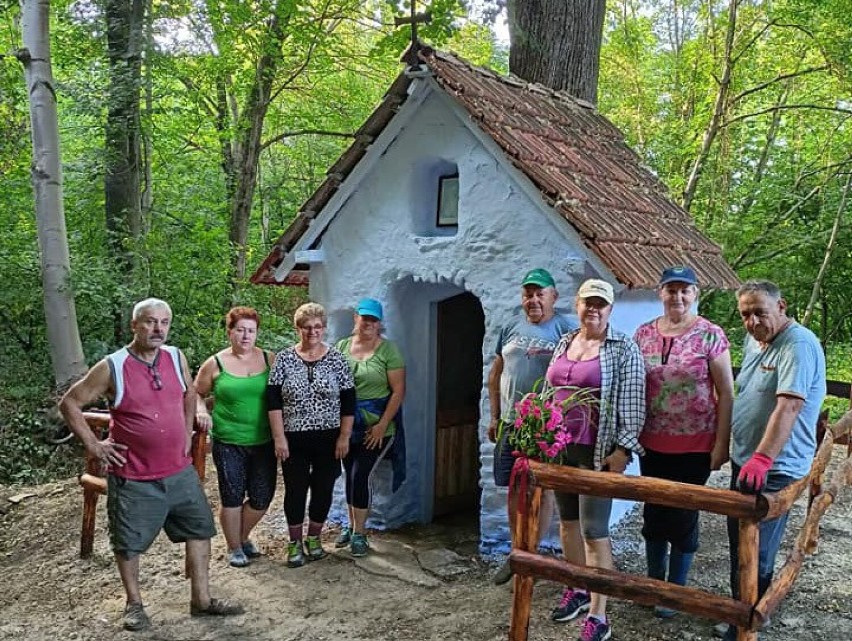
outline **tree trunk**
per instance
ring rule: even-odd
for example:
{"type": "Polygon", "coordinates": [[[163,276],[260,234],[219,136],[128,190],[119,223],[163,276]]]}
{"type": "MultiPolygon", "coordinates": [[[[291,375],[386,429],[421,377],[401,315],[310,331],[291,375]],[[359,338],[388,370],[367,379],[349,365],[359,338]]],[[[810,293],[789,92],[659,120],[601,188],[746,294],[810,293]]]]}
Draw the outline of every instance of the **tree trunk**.
{"type": "Polygon", "coordinates": [[[594,105],[597,101],[597,88],[606,0],[508,0],[509,29],[511,42],[509,66],[512,73],[528,81],[542,84],[557,90],[563,90],[594,105]]]}
{"type": "MultiPolygon", "coordinates": [[[[232,147],[223,147],[223,165],[228,175],[230,220],[229,229],[229,239],[233,253],[232,266],[232,303],[241,280],[245,279],[248,232],[260,158],[264,122],[269,105],[273,83],[281,57],[281,49],[285,34],[282,27],[282,12],[286,3],[278,4],[268,26],[262,54],[256,66],[255,79],[239,119],[237,129],[237,139],[232,147]]],[[[220,97],[220,108],[225,104],[220,97]]]]}
{"type": "MultiPolygon", "coordinates": [[[[143,235],[141,179],[142,168],[140,147],[141,137],[140,110],[141,67],[144,38],[144,19],[146,0],[106,0],[104,4],[109,65],[109,83],[105,132],[105,213],[109,247],[115,263],[131,292],[135,271],[135,242],[143,235]]],[[[126,300],[115,300],[113,310],[115,341],[123,342],[128,325],[126,300]]]]}
{"type": "Polygon", "coordinates": [[[808,326],[814,311],[815,306],[819,300],[823,281],[831,261],[831,257],[834,250],[841,223],[845,212],[847,198],[852,180],[852,174],[849,174],[845,183],[840,202],[833,224],[831,233],[824,254],[823,260],[813,285],[812,292],[802,320],[803,325],[808,326]]]}
{"type": "Polygon", "coordinates": [[[85,373],[86,367],[79,334],[73,293],[70,283],[70,263],[63,203],[63,180],[54,83],[52,75],[49,33],[50,0],[23,0],[22,5],[23,48],[16,56],[23,64],[29,99],[32,135],[33,157],[31,174],[34,194],[43,286],[44,307],[51,362],[57,387],[61,388],[85,373]]]}
{"type": "Polygon", "coordinates": [[[697,186],[714,141],[722,125],[722,121],[727,109],[733,68],[735,64],[733,49],[736,30],[737,11],[740,0],[730,0],[722,73],[715,101],[713,114],[703,137],[699,153],[694,162],[684,190],[682,205],[685,210],[689,211],[695,196],[697,186]]]}

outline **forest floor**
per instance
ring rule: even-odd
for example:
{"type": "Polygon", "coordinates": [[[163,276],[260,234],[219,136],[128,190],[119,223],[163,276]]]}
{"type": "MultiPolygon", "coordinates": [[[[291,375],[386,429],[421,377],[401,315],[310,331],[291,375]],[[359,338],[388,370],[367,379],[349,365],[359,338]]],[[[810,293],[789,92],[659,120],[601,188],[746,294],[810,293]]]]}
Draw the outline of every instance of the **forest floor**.
{"type": "MultiPolygon", "coordinates": [[[[256,540],[266,554],[244,570],[227,566],[222,535],[214,538],[211,571],[212,594],[240,600],[246,607],[246,615],[223,619],[190,618],[188,611],[188,583],[183,578],[183,550],[160,536],[142,561],[142,589],[153,627],[134,634],[121,629],[122,592],[105,533],[105,506],[99,505],[95,552],[89,560],[78,559],[82,493],[74,479],[34,487],[0,487],[0,639],[28,639],[38,641],[128,639],[174,641],[219,640],[348,640],[499,641],[507,639],[512,585],[494,586],[490,579],[495,566],[477,555],[477,531],[474,523],[442,523],[374,534],[372,555],[355,561],[346,551],[332,551],[333,528],[325,534],[329,557],[296,570],[285,567],[285,529],[278,496],[274,509],[258,527],[256,540]]],[[[852,493],[848,489],[824,516],[818,555],[809,558],[790,596],[773,618],[772,626],[760,635],[761,641],[838,641],[848,639],[852,628],[852,493]]],[[[713,622],[682,614],[667,622],[655,618],[649,608],[613,600],[610,610],[615,641],[684,639],[690,641],[710,640],[713,622]]],[[[727,595],[727,543],[722,517],[702,515],[702,548],[696,559],[692,584],[727,595]]],[[[540,641],[576,639],[578,623],[550,623],[548,614],[559,595],[560,585],[542,581],[536,585],[529,639],[540,641]]],[[[635,509],[614,534],[617,566],[624,571],[643,573],[644,561],[639,537],[640,513],[635,509]]],[[[792,511],[784,554],[805,513],[801,500],[792,511]]],[[[728,473],[725,469],[711,478],[713,485],[725,485],[728,473]]],[[[208,473],[207,494],[216,498],[215,475],[208,473]]],[[[845,448],[836,447],[833,465],[845,455],[845,448]]]]}

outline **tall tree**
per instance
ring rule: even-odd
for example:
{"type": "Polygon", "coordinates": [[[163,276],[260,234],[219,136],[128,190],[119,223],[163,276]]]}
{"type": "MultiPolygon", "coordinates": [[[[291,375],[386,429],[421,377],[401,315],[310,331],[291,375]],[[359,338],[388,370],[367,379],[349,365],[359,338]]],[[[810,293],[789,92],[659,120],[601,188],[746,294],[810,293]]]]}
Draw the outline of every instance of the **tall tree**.
{"type": "Polygon", "coordinates": [[[69,282],[70,263],[63,202],[63,184],[55,89],[51,65],[51,52],[49,34],[50,0],[22,0],[22,22],[23,48],[16,53],[17,59],[22,63],[29,97],[33,154],[31,173],[34,194],[42,276],[45,319],[55,382],[60,388],[85,373],[86,367],[79,334],[73,292],[69,282]]]}
{"type": "MultiPolygon", "coordinates": [[[[141,176],[142,164],[141,160],[140,91],[147,0],[106,0],[104,6],[109,66],[109,78],[105,130],[105,164],[104,173],[106,225],[110,250],[116,265],[125,277],[125,283],[132,289],[136,248],[132,246],[143,234],[141,176]]],[[[128,325],[123,296],[114,301],[114,330],[116,342],[121,342],[128,325]]]]}
{"type": "Polygon", "coordinates": [[[606,4],[605,0],[508,0],[509,29],[511,41],[509,63],[510,71],[521,78],[542,84],[557,90],[564,90],[578,98],[596,105],[602,35],[606,4]]]}

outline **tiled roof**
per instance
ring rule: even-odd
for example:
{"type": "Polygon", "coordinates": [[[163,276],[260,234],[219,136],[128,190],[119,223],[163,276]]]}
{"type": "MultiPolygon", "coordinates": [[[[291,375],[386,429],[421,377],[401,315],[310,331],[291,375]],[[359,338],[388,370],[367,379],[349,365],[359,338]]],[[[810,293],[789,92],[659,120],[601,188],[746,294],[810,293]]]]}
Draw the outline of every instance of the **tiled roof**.
{"type": "MultiPolygon", "coordinates": [[[[638,156],[625,144],[621,132],[587,103],[560,92],[474,66],[453,55],[423,47],[419,57],[427,65],[437,83],[467,111],[477,126],[494,140],[514,166],[535,184],[544,198],[574,228],[588,249],[602,261],[622,284],[632,288],[655,288],[661,270],[674,264],[686,264],[694,268],[703,287],[732,288],[739,284],[736,275],[723,259],[720,248],[701,233],[688,214],[668,197],[665,186],[642,164],[638,156]]],[[[304,206],[252,278],[253,283],[275,283],[273,271],[366,152],[370,144],[394,116],[400,104],[405,101],[411,79],[402,73],[391,87],[382,102],[357,133],[355,141],[329,171],[325,181],[304,206]]],[[[295,284],[296,270],[281,284],[295,284]]]]}

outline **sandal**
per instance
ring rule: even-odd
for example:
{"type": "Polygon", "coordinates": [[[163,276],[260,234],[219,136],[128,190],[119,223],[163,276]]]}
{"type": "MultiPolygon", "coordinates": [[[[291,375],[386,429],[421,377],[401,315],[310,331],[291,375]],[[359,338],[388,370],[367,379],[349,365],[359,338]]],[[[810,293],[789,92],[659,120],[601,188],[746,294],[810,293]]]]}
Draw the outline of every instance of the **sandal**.
{"type": "Polygon", "coordinates": [[[194,604],[190,603],[190,612],[191,616],[232,616],[244,613],[244,608],[240,604],[225,599],[215,598],[211,598],[207,607],[203,608],[194,604]]]}

